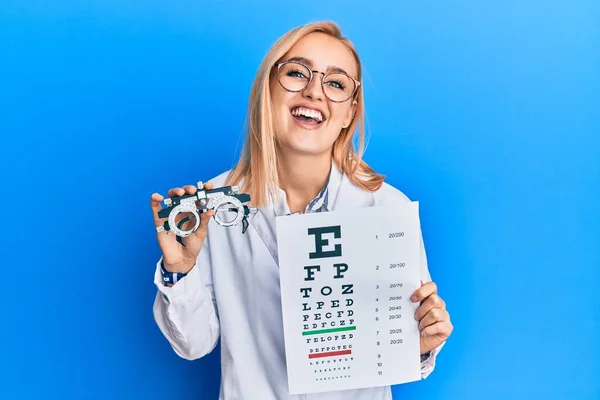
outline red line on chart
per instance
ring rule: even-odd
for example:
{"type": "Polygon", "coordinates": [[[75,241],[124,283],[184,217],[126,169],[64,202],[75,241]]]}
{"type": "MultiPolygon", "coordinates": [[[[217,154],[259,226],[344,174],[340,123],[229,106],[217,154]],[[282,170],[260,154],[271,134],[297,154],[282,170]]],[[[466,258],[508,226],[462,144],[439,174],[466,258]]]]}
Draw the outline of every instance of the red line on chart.
{"type": "Polygon", "coordinates": [[[338,351],[321,353],[317,353],[309,354],[309,359],[315,358],[319,358],[335,356],[346,355],[351,354],[351,350],[346,350],[342,351],[338,351]]]}

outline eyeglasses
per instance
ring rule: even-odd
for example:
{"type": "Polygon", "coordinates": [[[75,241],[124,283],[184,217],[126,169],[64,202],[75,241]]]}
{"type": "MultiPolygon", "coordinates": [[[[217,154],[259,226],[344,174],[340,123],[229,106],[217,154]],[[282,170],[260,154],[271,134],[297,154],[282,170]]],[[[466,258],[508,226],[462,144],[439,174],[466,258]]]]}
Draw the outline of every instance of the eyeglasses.
{"type": "Polygon", "coordinates": [[[298,92],[302,91],[309,86],[313,79],[315,73],[322,74],[321,85],[323,92],[328,99],[334,102],[344,102],[351,98],[355,93],[361,83],[343,72],[338,72],[324,73],[316,70],[312,70],[302,63],[295,61],[286,61],[274,64],[277,70],[278,81],[283,88],[291,92],[298,92]]]}

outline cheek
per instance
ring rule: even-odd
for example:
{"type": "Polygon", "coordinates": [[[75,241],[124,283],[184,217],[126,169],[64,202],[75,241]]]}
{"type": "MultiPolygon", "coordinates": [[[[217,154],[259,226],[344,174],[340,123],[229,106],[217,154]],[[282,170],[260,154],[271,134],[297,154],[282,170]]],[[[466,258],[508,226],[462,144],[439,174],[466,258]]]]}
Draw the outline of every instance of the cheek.
{"type": "Polygon", "coordinates": [[[289,123],[288,117],[289,111],[284,102],[274,102],[273,105],[274,118],[278,127],[284,129],[289,123]]]}
{"type": "Polygon", "coordinates": [[[345,106],[337,104],[334,104],[332,107],[330,104],[331,115],[330,122],[337,127],[341,129],[347,116],[348,110],[349,109],[345,106]]]}
{"type": "Polygon", "coordinates": [[[276,86],[272,86],[270,96],[271,94],[271,102],[273,109],[276,113],[280,113],[286,110],[287,106],[290,102],[293,95],[284,90],[278,85],[276,86]]]}
{"type": "Polygon", "coordinates": [[[275,126],[275,133],[276,137],[280,139],[285,141],[289,134],[294,130],[295,126],[290,113],[288,103],[289,105],[289,100],[286,96],[276,95],[272,99],[272,107],[275,126]]]}

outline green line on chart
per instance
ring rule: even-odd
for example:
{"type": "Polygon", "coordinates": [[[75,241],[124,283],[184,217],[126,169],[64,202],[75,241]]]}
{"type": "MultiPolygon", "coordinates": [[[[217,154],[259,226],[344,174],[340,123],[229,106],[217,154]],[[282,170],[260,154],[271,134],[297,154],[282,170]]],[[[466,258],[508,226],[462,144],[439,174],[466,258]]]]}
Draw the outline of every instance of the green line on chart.
{"type": "Polygon", "coordinates": [[[303,336],[308,335],[312,335],[329,333],[345,331],[356,330],[356,326],[350,326],[348,327],[336,328],[320,330],[311,331],[307,331],[302,333],[303,336]]]}

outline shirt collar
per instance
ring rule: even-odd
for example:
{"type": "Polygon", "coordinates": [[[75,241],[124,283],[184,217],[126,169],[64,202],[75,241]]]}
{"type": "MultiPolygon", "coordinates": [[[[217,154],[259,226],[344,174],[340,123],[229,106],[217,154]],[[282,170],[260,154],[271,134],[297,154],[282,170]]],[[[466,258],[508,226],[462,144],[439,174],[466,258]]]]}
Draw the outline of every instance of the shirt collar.
{"type": "MultiPolygon", "coordinates": [[[[305,210],[305,213],[325,211],[329,211],[334,204],[342,177],[341,171],[337,168],[336,164],[332,160],[330,172],[326,183],[319,193],[314,199],[310,201],[305,210]]],[[[279,201],[275,200],[273,206],[276,216],[280,216],[287,215],[291,213],[288,206],[285,192],[281,189],[279,189],[279,201]]]]}

